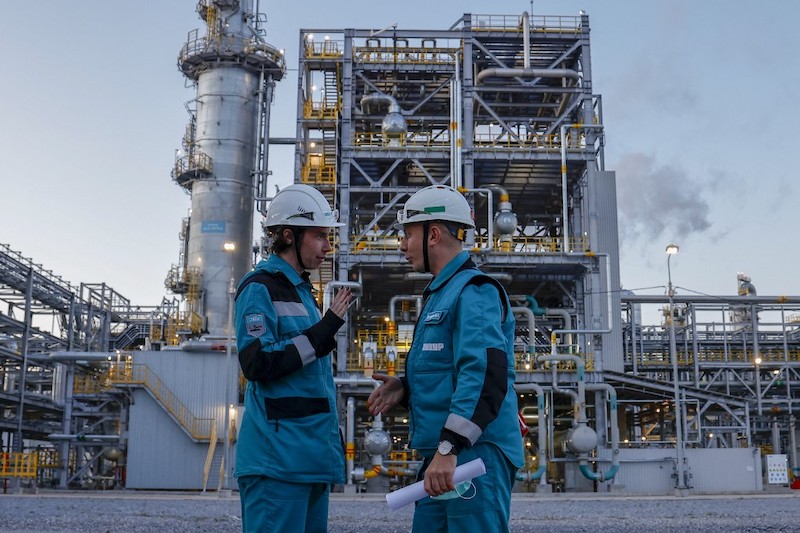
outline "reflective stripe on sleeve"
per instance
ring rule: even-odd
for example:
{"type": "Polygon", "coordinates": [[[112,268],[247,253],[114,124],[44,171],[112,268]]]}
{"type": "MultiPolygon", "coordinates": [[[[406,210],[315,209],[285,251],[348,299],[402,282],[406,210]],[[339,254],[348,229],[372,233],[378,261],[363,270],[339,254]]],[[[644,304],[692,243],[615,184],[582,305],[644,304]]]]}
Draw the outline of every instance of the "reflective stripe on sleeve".
{"type": "Polygon", "coordinates": [[[273,301],[273,305],[278,317],[293,316],[293,317],[308,316],[308,312],[302,302],[273,301]]]}
{"type": "Polygon", "coordinates": [[[299,335],[292,338],[291,341],[295,346],[300,356],[303,366],[305,366],[316,360],[316,355],[315,350],[308,338],[304,335],[299,335]]]}
{"type": "Polygon", "coordinates": [[[468,439],[472,445],[482,436],[482,430],[478,425],[467,419],[459,415],[450,412],[444,426],[444,428],[449,430],[468,439]]]}

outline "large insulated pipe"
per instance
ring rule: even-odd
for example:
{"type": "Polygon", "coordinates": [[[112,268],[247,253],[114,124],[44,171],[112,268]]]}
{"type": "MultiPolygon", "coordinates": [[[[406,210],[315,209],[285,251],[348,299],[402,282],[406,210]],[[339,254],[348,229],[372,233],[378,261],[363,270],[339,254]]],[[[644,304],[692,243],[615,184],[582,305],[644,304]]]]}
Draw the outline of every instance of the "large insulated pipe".
{"type": "Polygon", "coordinates": [[[381,129],[383,135],[385,139],[389,140],[390,144],[395,144],[400,142],[407,131],[407,124],[399,104],[395,98],[389,95],[382,93],[372,93],[363,97],[360,101],[362,112],[369,114],[369,108],[374,105],[378,106],[387,105],[389,109],[382,122],[381,129]]]}
{"type": "Polygon", "coordinates": [[[516,214],[512,211],[512,207],[509,195],[506,189],[496,184],[488,184],[486,187],[496,192],[499,198],[498,211],[492,221],[498,234],[500,235],[500,245],[501,251],[510,252],[513,244],[512,236],[517,227],[517,219],[516,214]]]}
{"type": "Polygon", "coordinates": [[[493,193],[491,189],[487,188],[462,188],[457,189],[463,193],[469,192],[474,193],[484,193],[488,195],[488,219],[487,223],[488,237],[488,242],[487,249],[491,250],[493,247],[493,193]]]}
{"type": "Polygon", "coordinates": [[[97,362],[108,362],[117,356],[117,351],[107,352],[94,352],[72,351],[55,351],[46,356],[38,357],[31,356],[31,359],[36,360],[46,360],[54,362],[67,362],[74,361],[97,362]]]}
{"type": "Polygon", "coordinates": [[[513,78],[517,77],[526,79],[533,78],[569,78],[578,81],[581,76],[577,71],[570,69],[537,69],[491,68],[482,70],[476,77],[475,81],[477,85],[488,78],[513,78]]]}
{"type": "Polygon", "coordinates": [[[536,471],[532,473],[522,473],[518,471],[515,478],[522,481],[540,480],[540,486],[543,487],[547,484],[546,476],[543,475],[546,470],[547,465],[546,430],[546,419],[544,390],[540,385],[532,383],[518,383],[513,386],[519,392],[527,392],[534,391],[537,395],[537,408],[538,448],[537,455],[538,467],[536,471]]]}
{"type": "Polygon", "coordinates": [[[416,308],[416,316],[419,317],[421,313],[422,307],[422,297],[417,295],[397,295],[390,298],[389,309],[389,318],[392,323],[396,323],[396,317],[395,310],[397,302],[407,301],[411,301],[415,302],[416,308]]]}
{"type": "Polygon", "coordinates": [[[361,295],[363,290],[361,283],[349,281],[338,281],[334,280],[327,283],[325,286],[323,294],[323,315],[329,308],[332,300],[334,288],[350,288],[353,294],[354,299],[353,301],[361,295]]]}
{"type": "Polygon", "coordinates": [[[524,69],[530,69],[530,27],[529,14],[527,11],[523,11],[522,16],[523,45],[524,49],[523,52],[524,64],[524,69]]]}

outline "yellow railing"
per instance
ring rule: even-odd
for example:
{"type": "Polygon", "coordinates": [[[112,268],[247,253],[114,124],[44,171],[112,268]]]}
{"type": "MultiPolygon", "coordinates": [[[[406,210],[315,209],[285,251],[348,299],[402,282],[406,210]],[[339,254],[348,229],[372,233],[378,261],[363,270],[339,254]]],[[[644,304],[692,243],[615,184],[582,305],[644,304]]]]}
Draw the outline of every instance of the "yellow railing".
{"type": "Polygon", "coordinates": [[[329,165],[307,165],[302,168],[301,177],[303,183],[312,184],[336,184],[336,171],[335,166],[329,165]]]}
{"type": "MultiPolygon", "coordinates": [[[[560,134],[552,134],[544,135],[519,133],[516,137],[496,128],[496,132],[477,132],[473,134],[473,149],[480,150],[522,149],[555,152],[560,151],[562,144],[560,134]]],[[[390,139],[378,132],[356,132],[353,143],[360,148],[397,148],[396,144],[404,147],[450,149],[450,136],[447,130],[440,131],[409,131],[398,139],[392,139],[397,142],[389,146],[390,139]]],[[[585,135],[568,135],[566,145],[569,150],[587,150],[585,135]]],[[[307,119],[311,117],[313,109],[306,110],[307,119]]]]}
{"type": "Polygon", "coordinates": [[[207,440],[211,438],[212,429],[215,419],[211,418],[197,418],[152,371],[144,364],[127,365],[130,370],[119,372],[113,382],[123,384],[134,384],[146,387],[158,401],[195,440],[207,440]]]}
{"type": "MultiPolygon", "coordinates": [[[[418,132],[412,131],[407,133],[398,139],[391,139],[402,146],[420,148],[429,148],[450,149],[450,143],[449,132],[443,130],[439,132],[418,132]]],[[[394,145],[389,145],[390,139],[381,133],[371,132],[355,132],[354,143],[357,147],[366,148],[398,148],[394,145]]]]}
{"type": "Polygon", "coordinates": [[[354,47],[354,58],[356,63],[367,63],[371,64],[396,63],[421,65],[430,64],[452,64],[459,50],[458,48],[411,47],[399,46],[380,46],[354,47]]]}
{"type": "Polygon", "coordinates": [[[271,63],[282,72],[286,71],[285,58],[282,52],[268,44],[259,42],[254,39],[232,35],[215,35],[200,36],[197,30],[193,30],[180,52],[179,59],[180,63],[184,63],[196,56],[204,56],[208,54],[233,55],[245,54],[246,58],[251,61],[258,61],[271,63]]]}
{"type": "Polygon", "coordinates": [[[25,453],[14,452],[10,453],[7,452],[0,454],[0,478],[36,478],[38,470],[39,457],[37,452],[25,453]]]}
{"type": "MultiPolygon", "coordinates": [[[[554,363],[559,371],[573,372],[577,370],[576,364],[572,361],[564,361],[540,363],[535,362],[535,355],[527,353],[517,352],[515,355],[515,368],[516,372],[549,371],[554,363]]],[[[583,359],[585,371],[592,371],[595,369],[594,362],[594,352],[580,353],[576,352],[575,354],[583,359]]]]}
{"type": "Polygon", "coordinates": [[[304,50],[306,59],[334,59],[342,56],[343,43],[328,39],[329,40],[316,41],[306,38],[304,50]]]}
{"type": "Polygon", "coordinates": [[[341,105],[337,98],[337,103],[327,102],[321,102],[310,100],[306,100],[304,104],[304,118],[329,119],[335,119],[338,115],[341,109],[341,105]]]}
{"type": "MultiPolygon", "coordinates": [[[[501,132],[497,126],[495,129],[496,133],[486,132],[477,132],[474,134],[473,141],[475,148],[527,148],[535,150],[555,151],[560,149],[562,144],[560,134],[551,134],[543,135],[518,133],[516,137],[505,132],[501,132]]],[[[585,135],[567,136],[567,149],[577,149],[586,148],[585,135]]]]}
{"type": "MultiPolygon", "coordinates": [[[[563,249],[563,239],[551,237],[529,236],[513,236],[508,249],[502,249],[498,236],[495,235],[493,251],[508,253],[560,253],[563,249]]],[[[396,236],[381,236],[370,235],[354,237],[352,243],[352,253],[363,253],[393,251],[399,250],[400,238],[396,236]]],[[[590,248],[587,238],[571,238],[570,243],[573,252],[589,252],[590,248]]],[[[477,236],[475,242],[475,249],[486,250],[486,236],[477,236]]]]}

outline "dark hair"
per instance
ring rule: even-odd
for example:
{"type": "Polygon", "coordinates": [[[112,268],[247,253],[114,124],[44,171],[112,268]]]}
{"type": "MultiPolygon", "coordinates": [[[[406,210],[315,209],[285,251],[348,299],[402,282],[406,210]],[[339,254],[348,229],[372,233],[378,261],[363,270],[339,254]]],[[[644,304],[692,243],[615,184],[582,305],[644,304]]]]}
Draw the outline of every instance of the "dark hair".
{"type": "Polygon", "coordinates": [[[288,226],[278,226],[269,229],[268,234],[270,235],[271,239],[270,251],[275,254],[280,254],[293,246],[294,245],[286,241],[284,235],[284,230],[291,230],[292,232],[293,238],[298,238],[299,236],[295,228],[288,226]]]}

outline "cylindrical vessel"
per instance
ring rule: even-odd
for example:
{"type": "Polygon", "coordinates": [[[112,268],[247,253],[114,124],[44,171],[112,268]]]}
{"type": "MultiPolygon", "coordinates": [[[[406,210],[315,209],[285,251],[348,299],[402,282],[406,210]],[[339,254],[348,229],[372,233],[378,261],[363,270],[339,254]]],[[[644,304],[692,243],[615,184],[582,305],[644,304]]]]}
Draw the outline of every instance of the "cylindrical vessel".
{"type": "Polygon", "coordinates": [[[199,75],[197,82],[197,122],[196,143],[199,150],[208,155],[213,163],[211,176],[194,183],[192,189],[192,206],[188,252],[188,266],[200,267],[204,314],[207,318],[207,328],[210,335],[222,335],[227,331],[228,289],[231,276],[238,281],[249,268],[250,247],[253,239],[254,189],[251,177],[256,138],[258,74],[234,65],[223,64],[199,75]],[[224,242],[235,242],[238,253],[224,252],[224,242]]]}

